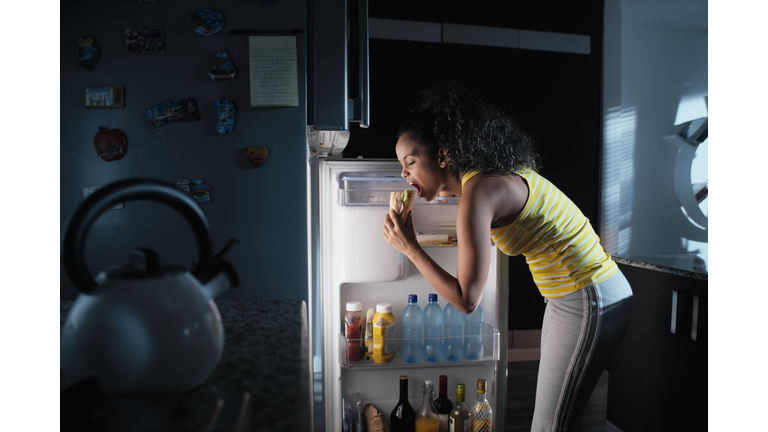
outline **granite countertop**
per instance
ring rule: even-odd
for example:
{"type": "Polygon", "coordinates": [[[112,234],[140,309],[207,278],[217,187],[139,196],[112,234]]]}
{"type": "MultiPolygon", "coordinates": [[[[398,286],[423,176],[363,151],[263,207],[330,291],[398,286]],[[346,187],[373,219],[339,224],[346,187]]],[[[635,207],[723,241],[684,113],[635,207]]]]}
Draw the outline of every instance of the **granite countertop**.
{"type": "MultiPolygon", "coordinates": [[[[221,361],[207,382],[222,392],[250,392],[253,412],[250,430],[267,431],[311,431],[312,395],[307,312],[306,303],[301,300],[217,300],[217,305],[221,315],[225,334],[225,345],[221,361]]],[[[63,325],[73,301],[61,301],[61,325],[63,325]]],[[[62,389],[65,384],[65,379],[62,373],[62,389]]]]}
{"type": "Polygon", "coordinates": [[[702,255],[692,254],[672,254],[670,255],[624,255],[612,257],[615,262],[623,264],[692,278],[702,280],[708,280],[707,257],[702,255]]]}

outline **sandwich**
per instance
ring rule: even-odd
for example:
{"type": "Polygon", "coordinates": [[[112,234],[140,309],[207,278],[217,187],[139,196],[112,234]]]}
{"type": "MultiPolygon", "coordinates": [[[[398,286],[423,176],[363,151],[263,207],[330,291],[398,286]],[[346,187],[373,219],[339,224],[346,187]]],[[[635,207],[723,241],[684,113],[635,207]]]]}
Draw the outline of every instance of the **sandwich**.
{"type": "Polygon", "coordinates": [[[399,214],[400,224],[404,226],[406,222],[408,214],[411,211],[415,197],[414,191],[411,189],[407,189],[401,193],[392,191],[390,197],[390,208],[399,214]]]}

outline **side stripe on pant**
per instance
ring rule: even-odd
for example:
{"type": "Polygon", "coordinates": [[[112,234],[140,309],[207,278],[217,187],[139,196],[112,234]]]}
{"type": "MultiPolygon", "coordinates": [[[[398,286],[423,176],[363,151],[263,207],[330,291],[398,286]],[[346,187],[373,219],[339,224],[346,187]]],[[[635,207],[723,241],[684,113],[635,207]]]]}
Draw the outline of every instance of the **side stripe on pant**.
{"type": "Polygon", "coordinates": [[[584,314],[578,343],[570,362],[563,385],[556,410],[553,425],[553,431],[565,430],[568,425],[576,395],[581,385],[582,380],[600,335],[602,316],[602,298],[597,287],[593,285],[582,289],[584,314]]]}

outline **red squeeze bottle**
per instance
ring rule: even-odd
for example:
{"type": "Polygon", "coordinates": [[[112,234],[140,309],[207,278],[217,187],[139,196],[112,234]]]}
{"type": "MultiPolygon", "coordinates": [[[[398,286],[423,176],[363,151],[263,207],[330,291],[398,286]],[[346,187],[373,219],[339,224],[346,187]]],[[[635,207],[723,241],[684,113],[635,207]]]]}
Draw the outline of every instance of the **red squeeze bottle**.
{"type": "Polygon", "coordinates": [[[364,342],[362,339],[362,329],[365,319],[362,309],[362,305],[360,301],[351,301],[346,303],[345,324],[346,322],[345,335],[348,341],[348,361],[353,362],[360,361],[363,357],[362,345],[364,342]]]}

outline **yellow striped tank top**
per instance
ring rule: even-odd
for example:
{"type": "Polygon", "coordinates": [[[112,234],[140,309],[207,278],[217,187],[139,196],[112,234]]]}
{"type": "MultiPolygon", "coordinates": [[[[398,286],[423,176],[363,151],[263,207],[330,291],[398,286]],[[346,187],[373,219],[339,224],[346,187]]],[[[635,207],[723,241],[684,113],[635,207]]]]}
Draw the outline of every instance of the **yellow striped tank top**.
{"type": "MultiPolygon", "coordinates": [[[[504,227],[491,229],[491,238],[502,252],[509,256],[524,255],[531,271],[533,279],[542,295],[546,298],[562,297],[590,285],[601,282],[614,274],[618,267],[601,245],[598,237],[588,220],[570,199],[546,179],[531,169],[525,169],[516,173],[527,182],[529,191],[528,199],[522,211],[513,223],[504,227]]],[[[479,173],[479,171],[470,171],[462,178],[462,188],[467,181],[479,173]]]]}

